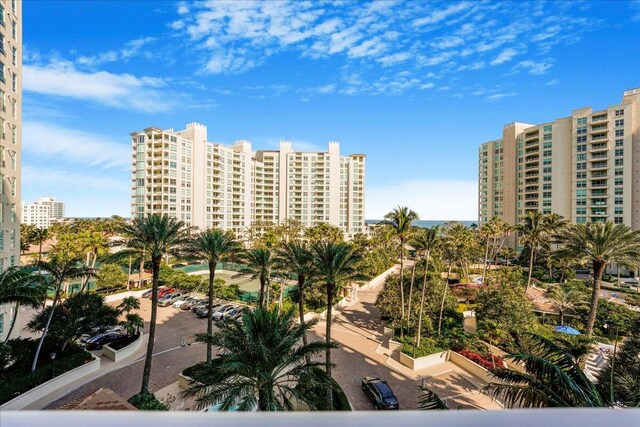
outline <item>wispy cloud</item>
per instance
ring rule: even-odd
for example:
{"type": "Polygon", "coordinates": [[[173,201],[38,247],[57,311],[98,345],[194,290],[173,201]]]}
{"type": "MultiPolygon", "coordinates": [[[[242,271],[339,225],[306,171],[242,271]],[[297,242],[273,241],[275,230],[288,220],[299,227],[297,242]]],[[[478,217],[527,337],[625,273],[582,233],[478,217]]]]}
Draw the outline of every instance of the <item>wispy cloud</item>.
{"type": "Polygon", "coordinates": [[[640,2],[639,0],[636,0],[629,2],[629,6],[632,12],[631,19],[631,20],[636,22],[640,20],[640,2]]]}
{"type": "Polygon", "coordinates": [[[549,60],[540,60],[536,61],[532,60],[526,60],[518,63],[513,69],[514,73],[521,69],[523,69],[530,73],[530,74],[537,75],[545,74],[549,68],[553,67],[553,63],[549,60]]]}
{"type": "Polygon", "coordinates": [[[142,76],[138,77],[130,74],[116,74],[105,71],[80,71],[71,61],[53,60],[51,62],[41,65],[27,64],[23,65],[23,89],[28,92],[91,101],[111,107],[128,110],[132,109],[145,112],[159,112],[168,111],[171,107],[170,97],[164,96],[161,91],[166,85],[165,81],[160,78],[142,76]]]}
{"type": "Polygon", "coordinates": [[[104,168],[129,169],[131,156],[130,147],[117,140],[87,132],[63,127],[49,122],[39,121],[23,121],[23,150],[29,157],[53,163],[65,162],[76,163],[82,167],[100,167],[104,168]]]}
{"type": "Polygon", "coordinates": [[[489,63],[492,65],[497,65],[502,64],[509,61],[515,57],[519,53],[516,49],[512,48],[506,48],[493,60],[489,63]]]}
{"type": "Polygon", "coordinates": [[[490,95],[485,98],[486,99],[490,101],[495,101],[508,97],[518,96],[518,92],[505,92],[503,93],[498,93],[490,95]]]}
{"type": "Polygon", "coordinates": [[[463,2],[452,4],[445,8],[436,10],[430,13],[426,16],[419,18],[413,21],[413,26],[421,26],[438,23],[453,15],[457,14],[469,8],[473,5],[471,2],[463,1],[463,2]]]}
{"type": "Polygon", "coordinates": [[[554,79],[545,83],[545,86],[551,86],[556,85],[560,83],[560,80],[556,79],[554,79]]]}
{"type": "Polygon", "coordinates": [[[106,63],[119,61],[126,62],[131,58],[140,54],[143,48],[150,43],[157,39],[154,37],[141,37],[127,42],[124,47],[119,50],[111,50],[92,56],[80,56],[77,61],[78,64],[93,67],[106,63]]]}

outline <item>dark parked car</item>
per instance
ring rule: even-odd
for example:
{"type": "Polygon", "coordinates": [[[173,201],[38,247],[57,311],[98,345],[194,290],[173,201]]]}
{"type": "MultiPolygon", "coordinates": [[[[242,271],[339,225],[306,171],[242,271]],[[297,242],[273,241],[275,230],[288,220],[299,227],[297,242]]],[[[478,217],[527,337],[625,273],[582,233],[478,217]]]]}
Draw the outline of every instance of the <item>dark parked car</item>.
{"type": "Polygon", "coordinates": [[[108,344],[127,338],[128,335],[117,332],[107,332],[109,333],[100,334],[90,338],[86,340],[86,346],[87,350],[97,350],[101,349],[104,345],[108,344]]]}
{"type": "Polygon", "coordinates": [[[366,377],[362,379],[362,389],[374,405],[375,410],[399,410],[399,402],[395,395],[386,382],[377,377],[366,377]]]}
{"type": "MultiPolygon", "coordinates": [[[[150,289],[146,291],[140,296],[143,298],[149,298],[150,300],[152,293],[152,289],[150,289]]],[[[158,292],[167,288],[163,287],[159,287],[158,292]]]]}

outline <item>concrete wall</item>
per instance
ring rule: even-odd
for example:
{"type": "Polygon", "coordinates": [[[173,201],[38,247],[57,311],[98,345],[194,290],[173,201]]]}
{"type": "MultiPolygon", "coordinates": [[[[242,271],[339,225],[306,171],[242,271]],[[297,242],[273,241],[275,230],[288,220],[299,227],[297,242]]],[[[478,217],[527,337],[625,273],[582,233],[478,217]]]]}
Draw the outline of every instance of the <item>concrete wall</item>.
{"type": "Polygon", "coordinates": [[[487,383],[494,382],[495,380],[490,372],[486,369],[472,361],[461,355],[453,351],[449,351],[449,361],[457,365],[461,368],[470,373],[476,377],[487,383]]]}
{"type": "Polygon", "coordinates": [[[408,367],[413,370],[418,370],[437,365],[445,362],[449,360],[449,350],[422,357],[415,359],[409,356],[402,352],[400,352],[400,363],[408,367]]]}
{"type": "Polygon", "coordinates": [[[148,343],[149,336],[141,333],[137,340],[132,343],[126,347],[119,350],[115,350],[107,345],[103,346],[102,353],[103,356],[116,362],[120,361],[133,355],[144,345],[148,343]]]}
{"type": "Polygon", "coordinates": [[[58,389],[63,388],[75,381],[93,372],[97,371],[100,367],[100,359],[94,356],[94,360],[56,377],[49,381],[24,393],[8,402],[0,406],[0,410],[4,411],[17,410],[22,409],[35,402],[58,389]]]}
{"type": "Polygon", "coordinates": [[[105,302],[107,303],[124,299],[124,298],[132,296],[138,298],[140,298],[144,292],[145,292],[149,289],[143,289],[145,290],[135,291],[130,291],[106,296],[105,298],[105,302]]]}

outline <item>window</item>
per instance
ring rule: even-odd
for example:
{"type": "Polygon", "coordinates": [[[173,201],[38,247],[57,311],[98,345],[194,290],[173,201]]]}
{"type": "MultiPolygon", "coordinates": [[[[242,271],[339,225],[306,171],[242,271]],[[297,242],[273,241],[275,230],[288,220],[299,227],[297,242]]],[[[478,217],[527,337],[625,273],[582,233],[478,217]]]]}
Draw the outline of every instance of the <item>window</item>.
{"type": "Polygon", "coordinates": [[[552,188],[552,184],[550,183],[545,183],[547,184],[543,184],[543,190],[551,190],[552,188]]]}
{"type": "Polygon", "coordinates": [[[624,169],[620,168],[616,168],[615,171],[615,176],[622,176],[624,173],[624,169]]]}
{"type": "Polygon", "coordinates": [[[615,178],[615,180],[614,184],[617,185],[623,185],[623,178],[615,178]]]}
{"type": "Polygon", "coordinates": [[[12,90],[15,92],[17,92],[17,75],[18,74],[14,73],[12,75],[12,90]]]}
{"type": "Polygon", "coordinates": [[[624,151],[625,150],[621,148],[619,149],[615,149],[615,156],[623,156],[624,151]]]}
{"type": "Polygon", "coordinates": [[[586,189],[578,189],[576,192],[576,196],[579,197],[586,197],[587,193],[586,189]]]}
{"type": "Polygon", "coordinates": [[[623,158],[618,158],[620,159],[615,159],[615,166],[622,166],[624,165],[623,158]]]}
{"type": "Polygon", "coordinates": [[[543,173],[547,174],[552,173],[552,168],[550,167],[544,167],[543,169],[543,173]]]}
{"type": "Polygon", "coordinates": [[[12,49],[12,64],[15,66],[17,66],[17,49],[18,48],[14,47],[12,49]]]}
{"type": "Polygon", "coordinates": [[[577,127],[577,134],[579,135],[588,133],[587,132],[587,127],[585,126],[581,126],[577,127]]]}
{"type": "Polygon", "coordinates": [[[586,188],[587,186],[587,181],[585,180],[579,180],[581,181],[576,181],[576,187],[579,188],[586,188]]]}
{"type": "Polygon", "coordinates": [[[615,146],[618,147],[622,147],[624,143],[624,140],[622,139],[616,139],[615,142],[615,146]]]}
{"type": "Polygon", "coordinates": [[[552,130],[552,125],[546,125],[543,127],[543,131],[546,132],[551,132],[552,130]]]}
{"type": "Polygon", "coordinates": [[[579,206],[586,206],[587,202],[587,200],[585,199],[576,199],[576,205],[579,206]]]}
{"type": "Polygon", "coordinates": [[[577,163],[576,165],[576,169],[579,170],[585,170],[587,169],[586,164],[586,162],[582,162],[584,163],[577,163]]]}
{"type": "Polygon", "coordinates": [[[623,188],[619,187],[616,187],[614,193],[616,195],[623,195],[623,188]]]}
{"type": "Polygon", "coordinates": [[[576,215],[586,215],[586,207],[578,207],[580,208],[576,208],[576,215]]]}
{"type": "Polygon", "coordinates": [[[585,152],[584,154],[579,154],[576,156],[576,160],[579,161],[585,161],[587,160],[587,156],[585,152]]]}
{"type": "Polygon", "coordinates": [[[617,215],[622,215],[623,213],[623,207],[615,207],[614,210],[614,214],[617,215]]]}
{"type": "Polygon", "coordinates": [[[579,136],[576,138],[576,142],[579,143],[583,143],[587,141],[587,136],[585,135],[581,136],[579,136]]]}
{"type": "Polygon", "coordinates": [[[616,119],[615,122],[615,126],[618,127],[624,126],[624,119],[616,119]]]}
{"type": "Polygon", "coordinates": [[[544,141],[548,141],[552,139],[552,134],[544,134],[543,139],[544,141]]]}
{"type": "Polygon", "coordinates": [[[623,198],[621,197],[616,197],[614,201],[614,204],[617,205],[622,205],[623,203],[623,198]]]}
{"type": "Polygon", "coordinates": [[[615,217],[614,219],[614,223],[617,224],[622,224],[623,222],[623,218],[621,217],[615,217]]]}
{"type": "Polygon", "coordinates": [[[624,136],[624,130],[622,129],[618,129],[616,130],[615,131],[615,136],[618,137],[624,136]]]}
{"type": "Polygon", "coordinates": [[[0,334],[1,336],[4,332],[4,313],[0,313],[0,334]]]}
{"type": "Polygon", "coordinates": [[[0,81],[5,82],[5,65],[1,60],[0,63],[0,81]]]}
{"type": "Polygon", "coordinates": [[[582,125],[587,124],[587,118],[585,117],[583,118],[579,118],[577,119],[577,123],[578,125],[582,125]]]}
{"type": "Polygon", "coordinates": [[[547,175],[548,176],[544,176],[543,179],[544,182],[550,182],[552,179],[552,177],[547,175]]]}
{"type": "Polygon", "coordinates": [[[543,198],[550,198],[552,197],[552,193],[550,192],[543,192],[543,198]]]}
{"type": "Polygon", "coordinates": [[[545,150],[543,153],[544,158],[545,157],[549,157],[552,156],[552,151],[550,150],[545,150]]]}
{"type": "Polygon", "coordinates": [[[587,175],[587,173],[585,172],[577,172],[576,175],[576,179],[585,179],[587,175]]]}
{"type": "Polygon", "coordinates": [[[552,142],[550,141],[545,141],[543,144],[543,148],[546,149],[548,149],[552,147],[552,142]]]}
{"type": "Polygon", "coordinates": [[[12,21],[12,36],[14,40],[17,39],[17,23],[16,21],[12,21]]]}
{"type": "Polygon", "coordinates": [[[5,20],[4,18],[5,14],[5,10],[3,6],[1,4],[0,7],[0,25],[5,26],[5,20]]]}
{"type": "Polygon", "coordinates": [[[581,224],[585,224],[586,222],[586,217],[576,217],[576,223],[581,224]]]}
{"type": "Polygon", "coordinates": [[[622,109],[618,110],[615,110],[615,116],[620,117],[618,116],[623,116],[624,114],[624,110],[622,109]]]}

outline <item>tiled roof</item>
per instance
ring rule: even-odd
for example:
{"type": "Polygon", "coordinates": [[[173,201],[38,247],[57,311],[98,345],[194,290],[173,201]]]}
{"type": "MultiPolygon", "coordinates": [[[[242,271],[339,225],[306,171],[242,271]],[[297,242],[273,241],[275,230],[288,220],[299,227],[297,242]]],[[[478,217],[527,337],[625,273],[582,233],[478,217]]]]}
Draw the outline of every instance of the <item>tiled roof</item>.
{"type": "Polygon", "coordinates": [[[138,410],[136,408],[112,390],[108,388],[101,388],[96,391],[86,396],[82,397],[62,406],[57,409],[64,410],[138,410]]]}

